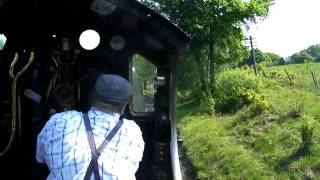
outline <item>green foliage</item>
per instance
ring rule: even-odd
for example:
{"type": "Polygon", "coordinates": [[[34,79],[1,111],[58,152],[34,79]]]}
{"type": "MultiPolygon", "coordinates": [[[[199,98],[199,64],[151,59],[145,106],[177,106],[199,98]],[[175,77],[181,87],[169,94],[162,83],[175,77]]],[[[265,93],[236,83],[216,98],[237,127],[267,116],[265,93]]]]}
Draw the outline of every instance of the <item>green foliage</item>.
{"type": "Polygon", "coordinates": [[[146,82],[149,81],[149,82],[153,82],[156,75],[157,69],[156,71],[156,66],[154,65],[149,61],[142,56],[141,56],[137,54],[135,55],[134,55],[132,59],[133,63],[133,66],[140,77],[141,78],[146,82]]]}
{"type": "Polygon", "coordinates": [[[320,60],[320,44],[315,44],[317,45],[313,45],[307,48],[308,55],[309,53],[315,60],[315,61],[319,62],[320,60]]]}
{"type": "Polygon", "coordinates": [[[266,52],[265,54],[264,52],[265,56],[269,56],[270,60],[271,58],[272,64],[273,65],[282,65],[286,64],[286,63],[283,57],[281,57],[278,55],[274,53],[270,52],[266,52]]]}
{"type": "Polygon", "coordinates": [[[189,91],[198,87],[199,87],[199,83],[198,76],[196,69],[197,69],[196,63],[192,56],[189,56],[185,54],[185,55],[182,56],[180,62],[179,60],[179,65],[177,71],[177,88],[181,91],[189,91]]]}
{"type": "Polygon", "coordinates": [[[284,80],[287,79],[284,73],[280,73],[279,71],[271,71],[270,73],[269,71],[269,76],[267,77],[274,79],[276,79],[280,81],[283,81],[284,78],[284,80]]]}
{"type": "Polygon", "coordinates": [[[263,54],[269,56],[272,61],[273,62],[278,61],[281,57],[277,54],[271,52],[267,52],[263,54]]]}
{"type": "Polygon", "coordinates": [[[293,63],[301,64],[302,63],[306,63],[313,62],[314,60],[314,58],[309,54],[307,54],[309,53],[305,50],[302,51],[294,54],[290,57],[290,61],[293,63]]]}
{"type": "Polygon", "coordinates": [[[260,50],[258,49],[253,50],[255,51],[255,57],[256,63],[262,63],[266,65],[268,65],[272,64],[272,60],[270,56],[264,53],[260,50]]]}
{"type": "Polygon", "coordinates": [[[186,153],[197,170],[195,179],[203,180],[208,179],[259,179],[264,178],[268,179],[271,177],[271,173],[263,163],[255,156],[253,152],[249,150],[244,146],[237,143],[236,139],[234,139],[227,134],[226,134],[228,126],[225,126],[225,121],[217,119],[212,119],[212,116],[189,116],[184,118],[179,125],[183,139],[183,145],[186,149],[186,153]]]}
{"type": "MultiPolygon", "coordinates": [[[[293,54],[290,58],[289,61],[292,63],[298,64],[314,62],[320,62],[320,44],[316,44],[308,47],[308,48],[301,51],[293,54]]],[[[274,64],[277,65],[279,64],[274,64]]],[[[281,65],[280,63],[279,65],[281,65]]]]}
{"type": "Polygon", "coordinates": [[[217,78],[216,90],[214,95],[216,99],[216,106],[219,111],[226,112],[235,112],[243,106],[255,103],[263,109],[266,103],[264,97],[259,93],[261,85],[259,81],[255,75],[251,72],[247,70],[243,69],[235,69],[233,70],[228,70],[221,73],[219,75],[217,78]]]}
{"type": "Polygon", "coordinates": [[[314,128],[314,123],[315,121],[313,117],[307,114],[304,114],[302,117],[303,122],[304,120],[301,130],[302,148],[307,152],[311,151],[310,150],[310,148],[313,142],[312,141],[313,134],[314,128]]]}
{"type": "Polygon", "coordinates": [[[280,85],[295,85],[293,86],[300,88],[313,89],[316,87],[315,86],[311,72],[313,72],[315,76],[315,78],[317,85],[320,85],[320,78],[319,74],[320,70],[320,64],[318,63],[308,63],[304,64],[291,64],[284,66],[277,66],[269,67],[264,69],[269,78],[275,79],[276,80],[282,84],[280,85]],[[289,80],[284,70],[285,69],[286,69],[292,81],[292,84],[290,84],[289,80]]]}
{"type": "Polygon", "coordinates": [[[178,103],[181,104],[192,101],[194,101],[197,103],[196,108],[192,111],[194,112],[211,115],[213,115],[215,111],[215,102],[214,98],[211,94],[211,93],[206,91],[202,91],[198,89],[199,90],[187,91],[177,91],[177,95],[178,103]]]}
{"type": "Polygon", "coordinates": [[[262,113],[264,111],[268,110],[270,107],[270,103],[266,100],[264,96],[258,96],[257,98],[259,99],[254,100],[254,102],[252,106],[251,106],[253,113],[257,115],[262,113]]]}
{"type": "MultiPolygon", "coordinates": [[[[273,0],[255,0],[244,2],[241,0],[235,0],[231,1],[227,0],[197,0],[193,1],[189,0],[141,0],[141,2],[152,8],[164,16],[177,25],[193,37],[189,47],[190,52],[189,56],[194,56],[195,63],[197,61],[196,67],[193,66],[181,68],[186,70],[191,68],[193,71],[197,70],[198,76],[191,76],[194,78],[199,78],[199,86],[203,88],[203,90],[208,90],[215,85],[215,76],[214,76],[216,67],[227,62],[231,62],[235,64],[241,61],[241,60],[248,55],[242,50],[245,48],[243,44],[244,34],[241,28],[242,25],[248,25],[249,22],[255,22],[257,18],[262,18],[266,17],[273,0]]],[[[191,82],[195,82],[193,79],[187,79],[191,82]]]]}
{"type": "Polygon", "coordinates": [[[178,89],[176,94],[177,100],[177,102],[180,104],[184,103],[188,101],[193,100],[192,92],[191,90],[187,90],[183,91],[184,90],[180,91],[178,89]]]}
{"type": "Polygon", "coordinates": [[[200,91],[200,95],[198,101],[199,99],[199,105],[197,110],[198,112],[210,115],[213,115],[215,111],[215,101],[213,97],[210,92],[200,91]]]}
{"type": "MultiPolygon", "coordinates": [[[[183,140],[183,146],[186,150],[186,153],[195,168],[197,176],[191,179],[320,179],[320,165],[319,161],[320,147],[320,126],[319,122],[320,112],[320,94],[318,89],[312,89],[304,87],[282,83],[274,79],[260,78],[261,86],[259,94],[261,90],[270,104],[259,103],[253,103],[239,110],[234,114],[222,114],[216,113],[211,116],[191,113],[196,104],[183,106],[178,108],[178,112],[182,109],[189,114],[180,119],[178,126],[183,140]],[[184,109],[188,106],[189,110],[184,109]]],[[[295,74],[294,80],[300,78],[296,73],[302,73],[304,70],[309,71],[309,66],[312,66],[315,72],[320,68],[320,64],[298,64],[275,67],[268,67],[264,69],[268,72],[272,71],[279,72],[283,72],[283,68],[287,69],[289,73],[295,74]]]]}
{"type": "MultiPolygon", "coordinates": [[[[261,49],[256,48],[255,50],[254,48],[255,58],[255,62],[261,66],[281,65],[287,64],[286,63],[283,57],[281,57],[278,55],[274,53],[268,52],[265,53],[260,50],[261,49]]],[[[243,63],[239,65],[248,64],[253,64],[253,61],[250,59],[252,58],[251,56],[244,59],[244,63],[243,63]]]]}
{"type": "Polygon", "coordinates": [[[278,62],[277,61],[273,63],[275,64],[273,65],[283,65],[287,64],[287,63],[283,57],[281,57],[278,62]]]}
{"type": "MultiPolygon", "coordinates": [[[[320,72],[320,63],[310,63],[306,64],[293,64],[282,66],[273,66],[264,69],[270,78],[272,72],[276,72],[284,77],[283,83],[277,79],[265,79],[263,85],[262,89],[267,98],[270,103],[272,102],[272,106],[287,108],[284,112],[288,112],[283,116],[296,117],[300,117],[302,112],[308,113],[320,119],[320,108],[319,104],[320,100],[320,96],[319,87],[315,87],[313,81],[310,71],[311,67],[313,72],[320,72]],[[289,74],[293,74],[293,85],[289,84],[289,82],[285,75],[284,68],[286,68],[289,74]]],[[[320,83],[319,78],[317,73],[316,78],[318,84],[320,83]]]]}
{"type": "Polygon", "coordinates": [[[302,116],[304,111],[304,100],[302,99],[296,99],[296,101],[289,105],[288,116],[290,117],[297,118],[302,116]]]}

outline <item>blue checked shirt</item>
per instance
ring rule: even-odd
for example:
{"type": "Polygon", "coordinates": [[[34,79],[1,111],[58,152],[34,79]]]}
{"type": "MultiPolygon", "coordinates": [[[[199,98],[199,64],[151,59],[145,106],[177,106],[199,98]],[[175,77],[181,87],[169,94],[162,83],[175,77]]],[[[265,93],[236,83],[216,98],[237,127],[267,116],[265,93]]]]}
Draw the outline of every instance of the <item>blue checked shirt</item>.
{"type": "MultiPolygon", "coordinates": [[[[51,117],[37,137],[37,143],[36,158],[39,163],[46,163],[50,171],[48,180],[54,179],[65,180],[72,179],[83,180],[88,166],[91,159],[91,151],[88,141],[82,113],[77,111],[72,110],[56,114],[51,117]]],[[[141,161],[144,149],[144,143],[141,131],[138,125],[133,121],[124,119],[123,124],[116,134],[100,155],[98,161],[100,175],[101,179],[114,180],[135,180],[135,173],[139,166],[139,162],[141,161]]],[[[107,114],[92,107],[88,113],[96,145],[98,147],[116,124],[119,118],[119,114],[107,114]]],[[[93,174],[90,179],[94,179],[93,174]]]]}

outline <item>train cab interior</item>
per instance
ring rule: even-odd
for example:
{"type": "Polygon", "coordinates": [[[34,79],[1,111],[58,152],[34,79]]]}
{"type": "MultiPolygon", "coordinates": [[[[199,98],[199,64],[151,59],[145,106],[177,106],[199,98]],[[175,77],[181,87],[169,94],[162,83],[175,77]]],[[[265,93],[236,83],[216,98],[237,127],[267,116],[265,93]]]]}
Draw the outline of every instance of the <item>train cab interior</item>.
{"type": "Polygon", "coordinates": [[[0,0],[0,54],[0,154],[0,176],[15,179],[22,177],[29,179],[45,179],[48,174],[48,170],[44,164],[38,164],[35,159],[36,138],[38,133],[52,114],[70,109],[82,111],[89,110],[87,97],[96,77],[102,73],[112,73],[120,75],[131,82],[135,90],[124,115],[127,119],[134,120],[141,128],[145,143],[145,151],[136,176],[137,180],[166,179],[181,179],[177,145],[177,137],[175,115],[176,70],[181,53],[186,47],[191,38],[165,18],[134,0],[7,0],[0,0]],[[98,36],[98,43],[85,49],[81,42],[88,43],[90,40],[80,38],[86,32],[92,35],[89,39],[98,36]]]}

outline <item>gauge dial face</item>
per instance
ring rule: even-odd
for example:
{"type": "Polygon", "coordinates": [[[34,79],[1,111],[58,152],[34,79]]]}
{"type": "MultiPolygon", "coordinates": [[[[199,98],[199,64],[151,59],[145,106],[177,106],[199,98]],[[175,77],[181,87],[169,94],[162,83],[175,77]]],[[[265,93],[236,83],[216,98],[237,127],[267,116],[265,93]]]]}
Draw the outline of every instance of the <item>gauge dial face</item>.
{"type": "Polygon", "coordinates": [[[94,30],[90,29],[89,29],[82,32],[79,38],[79,42],[82,48],[86,49],[87,50],[92,50],[96,48],[99,45],[100,41],[100,37],[99,33],[94,30]]]}
{"type": "Polygon", "coordinates": [[[112,37],[110,41],[110,46],[115,50],[120,50],[124,48],[125,46],[125,39],[120,35],[116,35],[112,37]]]}

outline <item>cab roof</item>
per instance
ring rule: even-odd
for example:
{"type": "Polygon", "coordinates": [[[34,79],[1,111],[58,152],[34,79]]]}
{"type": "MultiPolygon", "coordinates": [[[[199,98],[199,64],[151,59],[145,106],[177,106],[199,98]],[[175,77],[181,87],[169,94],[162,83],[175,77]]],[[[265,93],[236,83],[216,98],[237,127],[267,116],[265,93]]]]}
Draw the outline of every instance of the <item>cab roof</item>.
{"type": "Polygon", "coordinates": [[[189,36],[165,18],[135,0],[38,0],[3,0],[0,3],[0,33],[4,33],[8,39],[8,48],[19,49],[36,49],[40,47],[48,46],[48,42],[52,41],[52,36],[59,37],[70,37],[77,40],[82,32],[87,29],[94,29],[101,35],[101,43],[97,51],[101,50],[110,49],[110,37],[116,35],[120,35],[124,37],[126,41],[126,48],[130,51],[135,51],[153,59],[155,61],[160,61],[170,55],[175,55],[179,53],[181,49],[185,48],[190,39],[189,36]]]}

